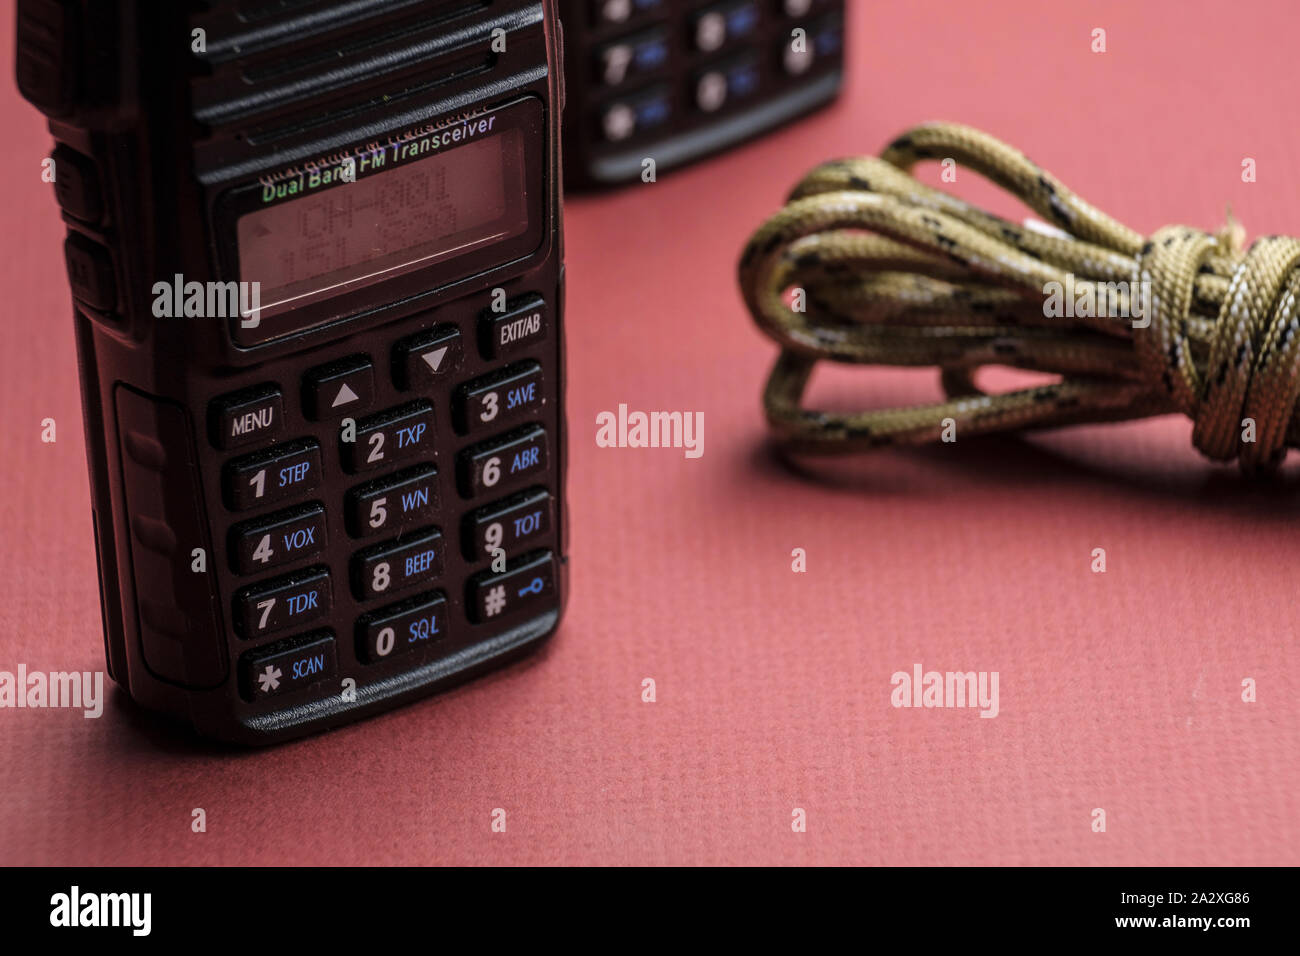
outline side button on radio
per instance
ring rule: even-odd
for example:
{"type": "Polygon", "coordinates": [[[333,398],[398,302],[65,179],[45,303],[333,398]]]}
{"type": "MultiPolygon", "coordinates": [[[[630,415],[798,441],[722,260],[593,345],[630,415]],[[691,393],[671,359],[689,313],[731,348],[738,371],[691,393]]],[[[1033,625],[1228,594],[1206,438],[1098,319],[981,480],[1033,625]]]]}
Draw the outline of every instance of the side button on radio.
{"type": "Polygon", "coordinates": [[[110,254],[104,246],[78,233],[68,235],[64,245],[66,266],[73,296],[92,308],[105,311],[112,310],[116,304],[116,290],[113,266],[110,254]]]}
{"type": "Polygon", "coordinates": [[[81,24],[78,6],[56,0],[21,0],[17,12],[17,34],[15,71],[19,88],[25,97],[52,116],[62,116],[72,109],[81,84],[84,59],[80,56],[81,24]]]}
{"type": "Polygon", "coordinates": [[[63,211],[80,220],[90,223],[99,223],[103,214],[102,198],[95,167],[89,158],[62,144],[54,149],[50,157],[54,165],[55,181],[54,185],[56,198],[63,211]]]}

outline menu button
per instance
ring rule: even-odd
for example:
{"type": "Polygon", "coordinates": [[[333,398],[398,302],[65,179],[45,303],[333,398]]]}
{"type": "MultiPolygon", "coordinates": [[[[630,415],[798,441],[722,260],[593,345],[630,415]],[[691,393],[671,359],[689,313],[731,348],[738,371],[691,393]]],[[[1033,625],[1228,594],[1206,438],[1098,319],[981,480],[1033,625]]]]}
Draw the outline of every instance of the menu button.
{"type": "Polygon", "coordinates": [[[224,449],[231,449],[274,438],[281,432],[283,425],[283,406],[281,393],[278,388],[268,385],[220,397],[212,403],[210,417],[210,433],[215,446],[224,449]]]}

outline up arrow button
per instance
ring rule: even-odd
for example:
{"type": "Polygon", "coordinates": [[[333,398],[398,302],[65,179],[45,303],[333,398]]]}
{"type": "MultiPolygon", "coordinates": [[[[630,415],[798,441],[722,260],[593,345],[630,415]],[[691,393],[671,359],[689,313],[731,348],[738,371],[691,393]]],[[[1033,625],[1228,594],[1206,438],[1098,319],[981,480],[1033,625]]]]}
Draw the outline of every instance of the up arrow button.
{"type": "Polygon", "coordinates": [[[369,406],[374,398],[373,365],[366,356],[354,356],[308,371],[304,384],[304,410],[312,420],[323,420],[344,415],[351,415],[369,406]]]}
{"type": "Polygon", "coordinates": [[[331,404],[331,408],[336,408],[342,405],[357,401],[359,397],[345,382],[339,390],[337,395],[331,404]]]}

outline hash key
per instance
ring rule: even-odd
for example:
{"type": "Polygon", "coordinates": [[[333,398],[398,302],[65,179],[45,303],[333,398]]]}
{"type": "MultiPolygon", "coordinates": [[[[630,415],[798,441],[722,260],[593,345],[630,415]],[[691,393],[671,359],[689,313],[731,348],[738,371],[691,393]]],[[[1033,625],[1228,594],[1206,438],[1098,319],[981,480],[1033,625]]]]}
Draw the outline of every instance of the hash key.
{"type": "Polygon", "coordinates": [[[555,594],[554,558],[550,551],[532,552],[507,564],[507,570],[501,574],[483,573],[475,576],[469,583],[468,605],[474,621],[481,623],[512,615],[540,603],[546,603],[555,594]]]}

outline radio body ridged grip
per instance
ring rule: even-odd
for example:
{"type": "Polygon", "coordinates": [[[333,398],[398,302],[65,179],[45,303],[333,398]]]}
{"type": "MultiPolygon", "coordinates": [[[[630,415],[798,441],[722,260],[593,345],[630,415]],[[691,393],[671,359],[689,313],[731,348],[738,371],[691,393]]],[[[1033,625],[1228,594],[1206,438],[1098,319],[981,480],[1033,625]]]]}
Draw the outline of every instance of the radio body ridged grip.
{"type": "Polygon", "coordinates": [[[129,546],[133,581],[149,583],[146,589],[137,589],[138,629],[144,660],[149,670],[160,678],[186,687],[209,688],[219,686],[227,676],[228,662],[218,626],[221,619],[214,580],[205,567],[212,552],[205,514],[195,506],[203,497],[188,417],[182,406],[145,396],[124,385],[115,391],[123,493],[129,521],[129,546]]]}
{"type": "MultiPolygon", "coordinates": [[[[564,415],[564,283],[560,159],[559,26],[551,0],[459,4],[428,2],[282,4],[279,0],[117,0],[18,0],[19,89],[50,118],[74,317],[108,671],[139,705],[173,715],[207,736],[258,746],[341,725],[449,687],[533,651],[557,629],[567,598],[567,430],[564,415]],[[343,221],[370,201],[392,202],[385,189],[412,190],[458,168],[452,159],[416,166],[488,138],[499,133],[502,190],[514,210],[508,229],[364,282],[266,313],[259,327],[234,314],[166,314],[185,298],[174,282],[219,285],[244,279],[238,223],[259,209],[295,209],[292,182],[343,221]],[[469,456],[524,429],[543,434],[546,450],[479,469],[474,485],[460,484],[469,456]],[[346,156],[371,157],[355,181],[314,191],[313,173],[346,156]],[[484,540],[501,542],[506,570],[495,570],[484,540]],[[351,422],[365,445],[353,447],[343,435],[351,422]],[[200,28],[207,50],[191,49],[200,28]]],[[[473,213],[448,189],[448,223],[473,213]]],[[[293,228],[293,216],[259,220],[272,228],[293,228]]],[[[497,145],[472,153],[497,161],[497,145]]],[[[479,160],[458,166],[482,176],[479,160]]]]}

